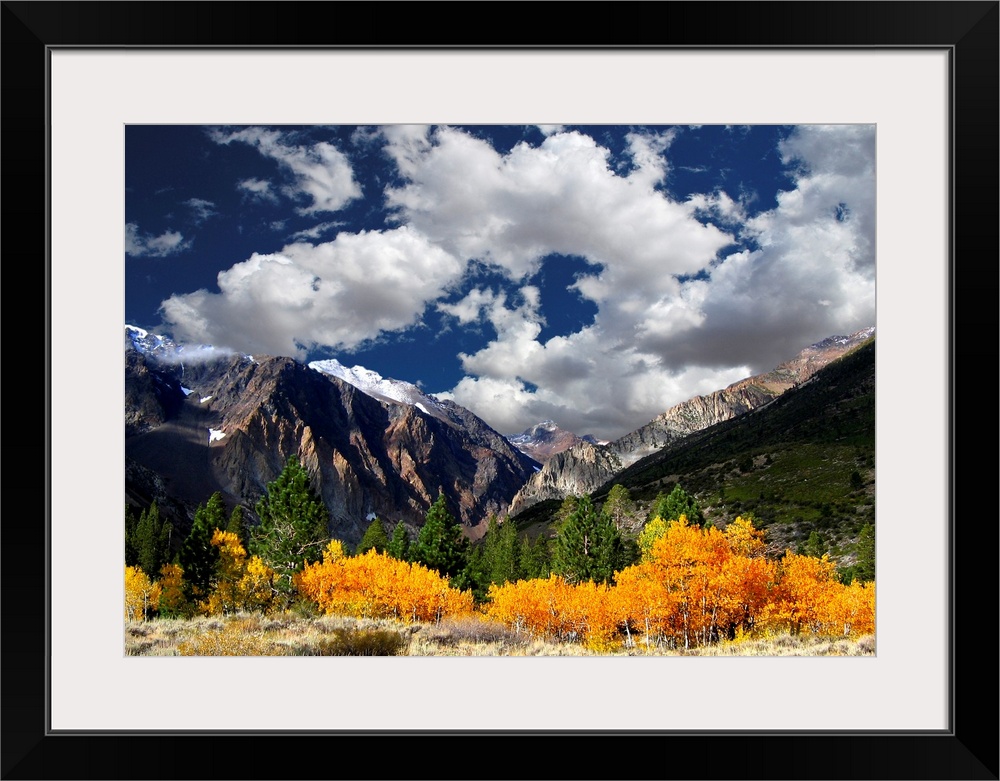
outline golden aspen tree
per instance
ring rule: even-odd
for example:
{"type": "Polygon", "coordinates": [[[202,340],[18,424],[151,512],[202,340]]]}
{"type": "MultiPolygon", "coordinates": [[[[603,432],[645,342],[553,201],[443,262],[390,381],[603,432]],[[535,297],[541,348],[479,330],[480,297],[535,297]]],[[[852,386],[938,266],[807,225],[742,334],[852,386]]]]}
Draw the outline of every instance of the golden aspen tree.
{"type": "Polygon", "coordinates": [[[651,557],[653,544],[661,537],[665,535],[668,527],[666,520],[659,516],[655,516],[645,525],[640,533],[637,541],[640,551],[641,561],[648,561],[651,557]]]}
{"type": "Polygon", "coordinates": [[[823,627],[820,618],[822,606],[830,593],[830,585],[836,581],[836,567],[826,554],[821,558],[800,555],[787,550],[779,565],[779,576],[776,594],[771,606],[771,621],[784,626],[794,635],[804,630],[810,633],[821,633],[823,627]]]}
{"type": "Polygon", "coordinates": [[[126,566],[125,571],[125,614],[126,620],[135,621],[143,621],[148,620],[151,614],[158,608],[160,589],[159,584],[151,580],[140,567],[126,566]]]}
{"type": "Polygon", "coordinates": [[[567,590],[564,595],[565,605],[559,607],[561,613],[570,615],[570,623],[585,647],[591,650],[601,652],[609,651],[618,646],[617,636],[620,617],[617,602],[610,597],[611,588],[606,584],[599,584],[592,582],[582,582],[567,590]]]}
{"type": "Polygon", "coordinates": [[[864,582],[855,580],[849,586],[834,582],[830,583],[826,596],[819,608],[819,619],[830,635],[837,634],[847,637],[874,633],[875,629],[874,619],[875,615],[875,583],[870,581],[864,582]]]}
{"type": "Polygon", "coordinates": [[[214,574],[211,587],[206,599],[199,603],[200,610],[208,615],[229,614],[236,612],[240,609],[236,592],[236,584],[241,576],[246,557],[246,552],[236,534],[215,528],[210,539],[210,545],[217,550],[214,574]]]}
{"type": "Polygon", "coordinates": [[[333,561],[348,556],[344,544],[341,540],[335,538],[330,540],[328,544],[324,548],[322,552],[322,560],[325,562],[333,561]]]}
{"type": "Polygon", "coordinates": [[[618,601],[612,598],[613,589],[606,584],[587,581],[572,585],[560,576],[553,575],[546,579],[538,579],[491,585],[489,592],[491,598],[482,611],[490,618],[512,627],[519,633],[525,632],[534,636],[576,641],[593,650],[605,651],[617,645],[618,626],[623,619],[618,601]]]}
{"type": "Polygon", "coordinates": [[[276,583],[277,579],[277,573],[265,564],[260,556],[252,556],[246,561],[240,578],[236,585],[237,598],[244,611],[268,613],[277,607],[276,583]]]}
{"type": "Polygon", "coordinates": [[[169,563],[162,566],[160,570],[160,579],[161,593],[159,603],[159,614],[164,617],[177,617],[189,615],[192,610],[187,598],[187,587],[184,581],[182,568],[178,564],[169,563]]]}
{"type": "Polygon", "coordinates": [[[210,544],[218,550],[213,587],[207,598],[200,603],[200,609],[208,615],[229,614],[240,612],[267,612],[275,606],[277,597],[275,585],[277,575],[258,555],[248,559],[247,553],[237,533],[214,529],[210,544]]]}
{"type": "Polygon", "coordinates": [[[677,609],[676,598],[658,576],[660,570],[648,561],[624,569],[617,575],[613,591],[620,608],[622,616],[629,633],[634,630],[641,633],[643,645],[648,649],[663,644],[672,633],[671,629],[677,609]]]}
{"type": "Polygon", "coordinates": [[[738,515],[726,528],[724,533],[729,543],[730,549],[733,554],[752,558],[765,555],[764,530],[755,529],[752,522],[753,521],[738,515]]]}
{"type": "Polygon", "coordinates": [[[518,634],[523,632],[536,636],[558,636],[560,629],[558,618],[558,592],[568,584],[561,576],[552,575],[546,579],[535,579],[499,585],[493,583],[488,590],[490,600],[484,607],[487,616],[511,626],[518,634]]]}
{"type": "Polygon", "coordinates": [[[739,631],[745,634],[754,632],[765,614],[773,596],[777,578],[777,564],[762,557],[752,558],[740,555],[733,555],[724,563],[718,575],[721,595],[719,625],[721,631],[730,636],[739,631]]]}
{"type": "Polygon", "coordinates": [[[682,515],[679,519],[669,522],[666,534],[655,541],[651,552],[652,562],[658,578],[665,588],[674,595],[676,608],[673,618],[674,630],[678,643],[687,649],[698,643],[705,633],[705,616],[708,582],[707,560],[710,552],[704,541],[701,527],[689,525],[686,516],[682,515]]]}
{"type": "Polygon", "coordinates": [[[324,613],[374,618],[394,618],[407,622],[440,620],[443,616],[471,613],[474,605],[471,591],[462,592],[450,586],[447,578],[420,564],[405,562],[373,549],[360,556],[349,557],[341,556],[328,545],[322,562],[307,565],[294,579],[300,594],[315,602],[324,613]]]}

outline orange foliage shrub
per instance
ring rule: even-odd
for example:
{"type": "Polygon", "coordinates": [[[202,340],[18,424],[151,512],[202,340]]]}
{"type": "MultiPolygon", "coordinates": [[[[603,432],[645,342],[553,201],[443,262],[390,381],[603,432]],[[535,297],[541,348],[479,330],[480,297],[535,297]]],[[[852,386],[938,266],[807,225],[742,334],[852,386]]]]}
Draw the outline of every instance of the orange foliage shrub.
{"type": "Polygon", "coordinates": [[[470,591],[463,592],[451,587],[447,578],[417,563],[404,562],[373,549],[360,556],[324,555],[324,562],[308,565],[295,578],[295,584],[300,594],[317,603],[320,609],[327,614],[338,614],[370,618],[391,618],[406,621],[436,621],[445,617],[473,613],[473,597],[470,591]]]}
{"type": "Polygon", "coordinates": [[[724,637],[746,636],[761,627],[833,635],[860,635],[874,632],[874,584],[840,585],[834,565],[827,557],[820,559],[788,553],[779,563],[764,558],[763,531],[755,529],[749,519],[736,518],[723,533],[714,527],[691,526],[683,516],[648,535],[644,560],[617,573],[613,587],[584,583],[573,586],[557,576],[491,586],[485,614],[521,632],[560,639],[580,639],[589,647],[606,649],[635,635],[645,644],[689,648],[712,643],[724,637]]]}
{"type": "Polygon", "coordinates": [[[487,617],[503,622],[519,632],[525,632],[538,637],[551,637],[559,639],[579,639],[585,646],[597,650],[604,650],[618,644],[617,636],[621,619],[618,603],[612,598],[613,589],[606,584],[587,582],[572,585],[559,576],[553,575],[545,580],[538,579],[491,585],[489,592],[490,600],[483,609],[487,617]]]}
{"type": "Polygon", "coordinates": [[[161,587],[161,592],[158,607],[161,616],[174,617],[184,615],[189,612],[189,608],[184,588],[183,571],[179,564],[164,564],[160,571],[161,577],[159,583],[161,587]]]}
{"type": "Polygon", "coordinates": [[[875,634],[875,582],[863,582],[855,581],[846,586],[839,583],[832,584],[831,592],[823,603],[819,619],[828,634],[841,633],[844,637],[875,634]]]}
{"type": "Polygon", "coordinates": [[[779,580],[776,592],[768,607],[767,624],[779,630],[786,629],[795,635],[803,631],[820,635],[823,629],[822,612],[825,608],[825,602],[834,592],[837,585],[835,566],[827,554],[819,558],[792,553],[789,549],[779,563],[779,580]]]}
{"type": "Polygon", "coordinates": [[[856,582],[845,586],[838,581],[835,564],[825,554],[821,559],[787,552],[779,564],[779,579],[776,594],[769,608],[768,623],[776,628],[787,629],[793,633],[806,632],[818,635],[832,635],[855,636],[874,633],[875,607],[875,588],[872,582],[856,582]]]}

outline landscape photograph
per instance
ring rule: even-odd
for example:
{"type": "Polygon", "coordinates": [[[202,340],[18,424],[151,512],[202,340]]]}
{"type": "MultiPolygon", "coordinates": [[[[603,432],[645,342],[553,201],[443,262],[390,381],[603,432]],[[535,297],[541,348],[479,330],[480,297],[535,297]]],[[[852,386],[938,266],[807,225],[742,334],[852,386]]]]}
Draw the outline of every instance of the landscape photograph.
{"type": "Polygon", "coordinates": [[[764,657],[876,655],[876,125],[134,125],[124,127],[124,511],[122,516],[124,653],[128,656],[764,657]]]}

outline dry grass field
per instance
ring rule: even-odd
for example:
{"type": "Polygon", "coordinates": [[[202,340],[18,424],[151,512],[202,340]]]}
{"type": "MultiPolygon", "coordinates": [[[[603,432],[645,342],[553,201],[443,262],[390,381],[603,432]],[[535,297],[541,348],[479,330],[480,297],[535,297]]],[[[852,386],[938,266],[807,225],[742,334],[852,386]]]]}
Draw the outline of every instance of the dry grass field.
{"type": "Polygon", "coordinates": [[[475,617],[445,620],[431,624],[358,619],[343,617],[309,617],[289,613],[267,616],[257,614],[125,622],[125,654],[129,656],[488,656],[728,656],[776,657],[781,656],[874,656],[874,637],[836,638],[785,634],[723,642],[716,645],[685,650],[645,646],[642,642],[599,654],[577,643],[519,635],[505,626],[475,617]]]}

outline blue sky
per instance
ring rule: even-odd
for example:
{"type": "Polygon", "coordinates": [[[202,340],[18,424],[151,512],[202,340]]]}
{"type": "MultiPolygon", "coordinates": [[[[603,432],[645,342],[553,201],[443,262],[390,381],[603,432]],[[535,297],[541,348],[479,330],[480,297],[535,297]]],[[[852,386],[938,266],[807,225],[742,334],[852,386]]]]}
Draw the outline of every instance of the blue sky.
{"type": "Polygon", "coordinates": [[[546,418],[578,433],[614,439],[679,402],[773,367],[811,342],[875,325],[875,129],[873,125],[747,126],[142,126],[125,128],[125,321],[184,341],[254,354],[290,355],[304,361],[331,357],[409,382],[468,407],[502,433],[516,433],[546,418]]]}

